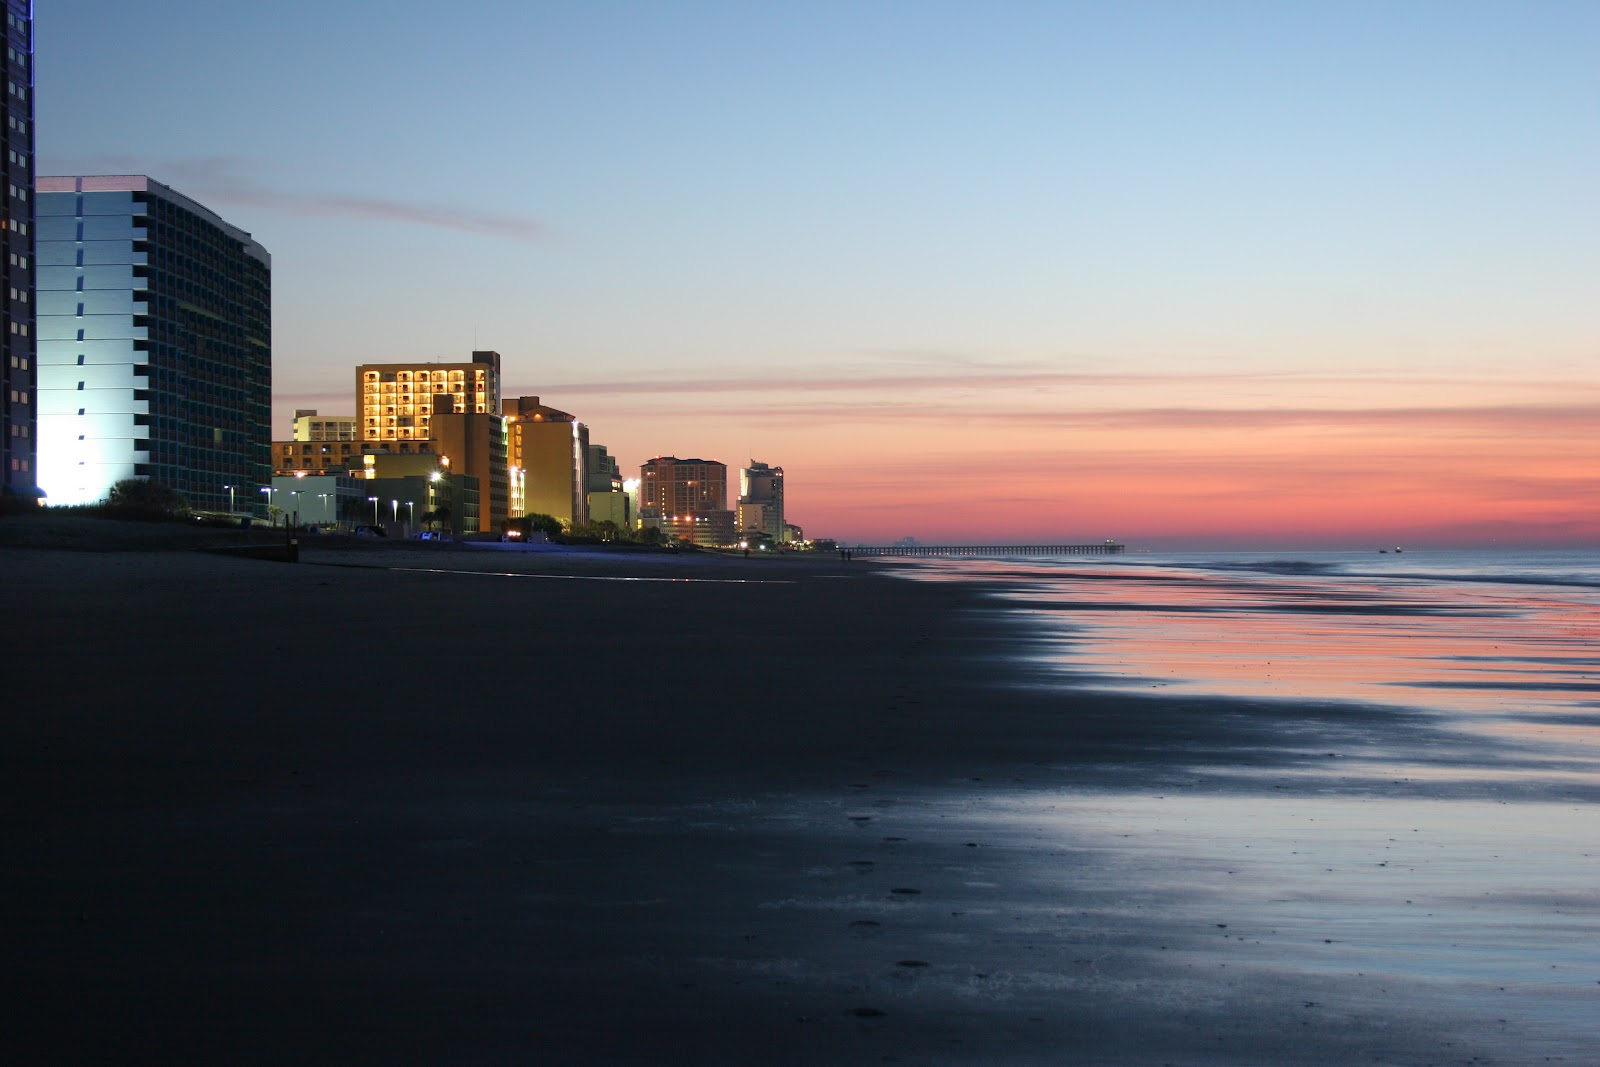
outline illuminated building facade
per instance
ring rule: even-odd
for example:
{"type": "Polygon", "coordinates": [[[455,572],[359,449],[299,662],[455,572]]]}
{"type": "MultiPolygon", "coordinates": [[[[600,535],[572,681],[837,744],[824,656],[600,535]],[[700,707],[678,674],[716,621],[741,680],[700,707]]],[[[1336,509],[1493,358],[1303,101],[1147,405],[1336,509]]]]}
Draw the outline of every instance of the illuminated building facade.
{"type": "Polygon", "coordinates": [[[693,458],[682,459],[668,456],[651,459],[641,466],[639,513],[642,521],[659,527],[665,535],[706,547],[731,544],[736,541],[734,513],[726,508],[727,492],[727,467],[722,462],[693,458]]]}
{"type": "Polygon", "coordinates": [[[363,443],[348,441],[309,441],[297,439],[293,441],[275,441],[272,445],[272,461],[274,474],[292,474],[297,472],[318,473],[340,473],[362,467],[363,443]]]}
{"type": "Polygon", "coordinates": [[[360,441],[359,420],[356,416],[320,416],[315,409],[296,409],[291,438],[296,442],[360,441]]]}
{"type": "Polygon", "coordinates": [[[34,179],[33,64],[31,3],[26,0],[6,0],[7,93],[4,99],[7,197],[0,227],[4,234],[5,322],[2,333],[4,352],[0,362],[0,492],[7,496],[34,498],[38,496],[35,330],[34,179]]]}
{"type": "Polygon", "coordinates": [[[541,403],[537,395],[505,400],[501,409],[507,423],[508,459],[512,477],[512,515],[548,514],[573,527],[588,522],[588,428],[571,414],[541,403]]]}
{"type": "Polygon", "coordinates": [[[271,468],[271,259],[262,245],[200,204],[144,175],[43,177],[37,180],[38,483],[53,504],[86,504],[104,499],[114,482],[140,477],[169,486],[199,509],[224,510],[233,495],[267,485],[271,468]]]}
{"type": "Polygon", "coordinates": [[[510,490],[505,423],[500,414],[500,353],[474,350],[468,363],[367,364],[356,367],[357,412],[363,452],[387,451],[397,454],[434,454],[447,459],[450,471],[476,478],[487,494],[478,513],[478,533],[502,530],[510,514],[510,490]]]}
{"type": "Polygon", "coordinates": [[[588,448],[587,506],[590,523],[610,522],[620,531],[632,530],[633,516],[630,496],[625,490],[619,463],[603,445],[590,444],[588,448]]]}
{"type": "Polygon", "coordinates": [[[784,515],[784,475],[782,467],[772,467],[752,460],[740,473],[740,494],[737,506],[737,525],[741,533],[762,533],[775,544],[789,541],[784,515]]]}

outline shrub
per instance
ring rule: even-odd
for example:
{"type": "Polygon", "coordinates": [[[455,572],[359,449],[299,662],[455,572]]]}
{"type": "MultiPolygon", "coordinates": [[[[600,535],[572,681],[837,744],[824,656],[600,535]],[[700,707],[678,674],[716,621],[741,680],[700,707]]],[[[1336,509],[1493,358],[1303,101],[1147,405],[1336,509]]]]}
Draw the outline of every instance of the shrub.
{"type": "Polygon", "coordinates": [[[189,511],[189,504],[181,494],[163,483],[134,478],[119,480],[110,488],[103,511],[107,516],[148,521],[160,521],[186,515],[189,511]]]}

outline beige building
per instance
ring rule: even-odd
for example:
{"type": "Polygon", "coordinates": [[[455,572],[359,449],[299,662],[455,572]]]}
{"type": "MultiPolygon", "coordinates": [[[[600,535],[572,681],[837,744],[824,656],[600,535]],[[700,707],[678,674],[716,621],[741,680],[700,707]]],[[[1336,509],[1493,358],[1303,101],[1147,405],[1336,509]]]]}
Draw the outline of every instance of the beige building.
{"type": "Polygon", "coordinates": [[[502,530],[510,514],[510,491],[505,424],[500,415],[500,354],[492,351],[474,351],[470,362],[365,364],[356,367],[356,398],[363,452],[373,453],[383,449],[394,454],[433,454],[451,471],[476,478],[483,489],[478,520],[478,533],[502,530]]]}
{"type": "Polygon", "coordinates": [[[292,440],[272,442],[272,462],[274,473],[289,475],[300,473],[317,474],[342,474],[362,466],[362,444],[354,441],[318,441],[292,440]]]}
{"type": "Polygon", "coordinates": [[[506,421],[508,462],[510,470],[510,513],[514,517],[530,514],[549,514],[572,527],[590,521],[587,486],[588,428],[571,414],[541,403],[537,395],[504,400],[501,410],[506,421]]]}
{"type": "Polygon", "coordinates": [[[296,442],[359,441],[359,429],[357,416],[352,415],[320,416],[315,409],[296,409],[291,438],[296,442]]]}

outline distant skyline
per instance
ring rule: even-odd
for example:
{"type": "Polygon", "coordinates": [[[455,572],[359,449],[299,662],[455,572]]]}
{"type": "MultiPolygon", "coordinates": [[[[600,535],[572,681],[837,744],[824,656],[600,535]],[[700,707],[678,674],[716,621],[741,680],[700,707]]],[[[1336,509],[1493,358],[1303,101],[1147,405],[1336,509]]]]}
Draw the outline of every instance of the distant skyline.
{"type": "Polygon", "coordinates": [[[275,436],[287,437],[293,408],[351,414],[357,363],[465,359],[474,347],[503,353],[505,396],[534,395],[581,418],[628,472],[658,453],[784,466],[788,517],[812,535],[859,541],[1119,540],[1149,548],[1597,544],[1600,512],[1600,7],[1592,3],[714,3],[361,3],[42,2],[36,6],[37,173],[148,173],[249,231],[274,255],[275,436]]]}

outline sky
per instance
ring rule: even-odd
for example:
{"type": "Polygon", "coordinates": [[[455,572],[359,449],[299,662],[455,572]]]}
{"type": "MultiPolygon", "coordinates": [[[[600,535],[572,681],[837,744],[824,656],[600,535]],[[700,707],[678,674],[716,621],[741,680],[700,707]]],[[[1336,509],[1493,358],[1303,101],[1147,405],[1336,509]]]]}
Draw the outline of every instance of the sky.
{"type": "Polygon", "coordinates": [[[502,352],[506,396],[533,395],[577,415],[628,471],[656,454],[785,467],[788,517],[810,536],[873,543],[913,536],[927,544],[1122,541],[1134,548],[1596,546],[1600,530],[1600,3],[1582,2],[802,2],[798,3],[331,0],[219,5],[212,0],[41,0],[35,5],[38,174],[148,173],[251,232],[274,256],[274,437],[287,437],[294,408],[352,414],[357,363],[465,359],[475,347],[502,352]]]}

